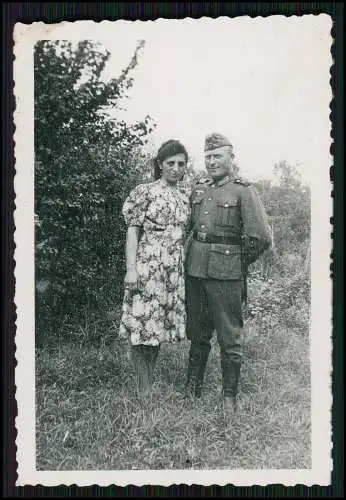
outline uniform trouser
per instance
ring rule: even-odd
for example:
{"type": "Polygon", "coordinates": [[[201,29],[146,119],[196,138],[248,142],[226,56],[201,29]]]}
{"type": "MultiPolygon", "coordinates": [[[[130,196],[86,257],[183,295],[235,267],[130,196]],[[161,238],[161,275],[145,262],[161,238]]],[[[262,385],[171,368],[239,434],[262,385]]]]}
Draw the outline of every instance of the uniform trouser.
{"type": "Polygon", "coordinates": [[[243,285],[241,281],[232,281],[208,279],[204,279],[186,276],[186,285],[187,325],[187,337],[191,341],[190,354],[201,349],[209,353],[210,347],[210,342],[214,330],[216,330],[218,342],[220,347],[223,388],[224,394],[234,395],[237,391],[242,352],[243,330],[242,305],[241,293],[243,285]]]}

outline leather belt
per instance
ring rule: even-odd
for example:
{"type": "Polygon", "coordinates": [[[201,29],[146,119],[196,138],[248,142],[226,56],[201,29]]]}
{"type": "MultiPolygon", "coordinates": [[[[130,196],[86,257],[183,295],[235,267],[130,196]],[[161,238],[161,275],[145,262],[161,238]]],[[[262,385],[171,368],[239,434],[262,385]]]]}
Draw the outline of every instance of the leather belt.
{"type": "Polygon", "coordinates": [[[239,237],[232,237],[224,236],[210,235],[210,234],[198,231],[193,232],[193,238],[198,241],[208,243],[214,243],[234,245],[240,245],[241,241],[239,237]]]}

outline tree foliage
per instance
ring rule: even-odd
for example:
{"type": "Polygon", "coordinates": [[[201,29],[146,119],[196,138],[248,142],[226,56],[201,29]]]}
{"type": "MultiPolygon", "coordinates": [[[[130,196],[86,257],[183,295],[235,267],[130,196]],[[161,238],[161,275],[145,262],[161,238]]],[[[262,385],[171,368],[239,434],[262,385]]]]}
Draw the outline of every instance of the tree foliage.
{"type": "Polygon", "coordinates": [[[297,169],[286,162],[282,161],[274,165],[274,172],[275,178],[271,180],[266,179],[255,183],[267,212],[273,232],[274,245],[277,252],[281,255],[284,253],[292,253],[305,250],[307,240],[309,240],[311,227],[310,218],[310,188],[302,183],[297,169]]]}
{"type": "Polygon", "coordinates": [[[138,163],[142,146],[155,126],[149,116],[144,117],[143,121],[130,125],[109,116],[107,110],[110,106],[117,109],[122,99],[126,97],[133,83],[132,73],[145,43],[140,41],[131,60],[118,78],[105,83],[102,79],[102,73],[111,54],[91,41],[82,41],[76,46],[66,41],[41,41],[36,44],[34,57],[35,79],[35,208],[37,305],[41,316],[47,308],[50,319],[59,313],[78,312],[103,300],[117,300],[122,292],[121,277],[125,231],[121,213],[122,202],[134,183],[143,165],[138,163]]]}
{"type": "Polygon", "coordinates": [[[274,166],[275,179],[271,180],[265,179],[255,184],[260,194],[270,221],[273,233],[273,247],[262,256],[251,268],[249,278],[249,302],[246,311],[246,316],[250,322],[255,321],[257,329],[264,331],[283,323],[289,328],[294,328],[306,333],[308,328],[310,309],[310,233],[311,229],[310,210],[310,188],[302,183],[297,169],[286,162],[280,162],[274,166]]]}

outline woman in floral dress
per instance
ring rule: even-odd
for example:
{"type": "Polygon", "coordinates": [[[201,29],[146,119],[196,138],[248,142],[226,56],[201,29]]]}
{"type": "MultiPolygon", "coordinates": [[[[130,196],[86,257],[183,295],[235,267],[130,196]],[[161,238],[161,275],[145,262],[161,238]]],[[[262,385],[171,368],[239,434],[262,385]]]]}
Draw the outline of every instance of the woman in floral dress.
{"type": "Polygon", "coordinates": [[[186,149],[179,141],[169,140],[160,147],[155,162],[155,181],[139,185],[131,191],[123,206],[123,214],[128,227],[126,245],[126,262],[125,289],[122,318],[120,326],[120,336],[129,338],[133,363],[136,371],[139,389],[146,391],[151,387],[153,373],[161,342],[178,342],[185,338],[185,325],[186,321],[185,304],[184,259],[184,237],[190,214],[188,193],[178,187],[186,169],[188,155],[186,149]]]}

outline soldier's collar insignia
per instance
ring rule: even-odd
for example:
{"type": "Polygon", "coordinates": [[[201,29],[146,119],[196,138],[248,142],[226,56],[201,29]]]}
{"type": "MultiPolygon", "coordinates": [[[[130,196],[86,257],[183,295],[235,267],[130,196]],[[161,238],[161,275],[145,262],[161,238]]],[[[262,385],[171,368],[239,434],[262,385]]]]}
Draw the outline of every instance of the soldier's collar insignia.
{"type": "Polygon", "coordinates": [[[230,176],[228,175],[226,176],[219,181],[214,183],[218,187],[220,187],[231,181],[230,176]]]}
{"type": "Polygon", "coordinates": [[[201,184],[211,184],[212,180],[208,177],[202,177],[197,181],[196,185],[201,184]]]}

